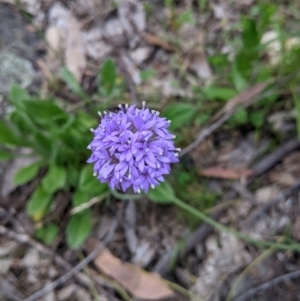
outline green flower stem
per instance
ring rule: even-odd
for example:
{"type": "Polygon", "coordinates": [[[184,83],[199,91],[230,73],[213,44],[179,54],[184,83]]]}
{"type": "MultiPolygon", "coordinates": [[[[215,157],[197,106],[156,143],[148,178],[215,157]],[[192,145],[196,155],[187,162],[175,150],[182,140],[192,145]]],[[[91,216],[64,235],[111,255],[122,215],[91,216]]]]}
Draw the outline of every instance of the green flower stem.
{"type": "Polygon", "coordinates": [[[289,250],[300,251],[300,244],[289,244],[291,245],[286,244],[267,241],[265,241],[257,240],[241,233],[218,222],[201,212],[189,205],[179,199],[175,197],[172,200],[174,204],[204,221],[219,230],[229,233],[246,242],[251,243],[259,247],[272,247],[276,249],[289,250]]]}
{"type": "Polygon", "coordinates": [[[121,200],[137,200],[142,198],[145,196],[142,194],[129,194],[121,193],[116,190],[110,190],[111,194],[115,197],[121,200]]]}

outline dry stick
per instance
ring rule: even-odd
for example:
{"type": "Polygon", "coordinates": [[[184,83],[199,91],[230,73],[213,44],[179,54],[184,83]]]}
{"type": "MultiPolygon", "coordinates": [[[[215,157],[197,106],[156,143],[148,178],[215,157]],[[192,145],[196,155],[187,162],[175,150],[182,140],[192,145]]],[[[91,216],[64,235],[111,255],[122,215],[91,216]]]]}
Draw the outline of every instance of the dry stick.
{"type": "Polygon", "coordinates": [[[275,278],[259,286],[252,288],[246,292],[242,294],[236,298],[233,299],[233,301],[245,301],[258,293],[258,292],[267,290],[268,289],[285,281],[290,280],[294,278],[299,278],[300,276],[300,270],[298,270],[275,278]]]}
{"type": "Polygon", "coordinates": [[[257,219],[261,217],[271,209],[271,207],[275,206],[280,202],[285,200],[296,190],[300,188],[300,180],[293,185],[285,190],[277,197],[272,200],[267,204],[263,206],[254,212],[246,222],[245,225],[248,225],[257,219]]]}
{"type": "Polygon", "coordinates": [[[98,245],[86,258],[68,272],[56,280],[35,293],[24,300],[22,301],[34,301],[42,297],[55,289],[55,288],[64,283],[74,276],[75,274],[81,270],[86,266],[92,261],[94,260],[97,255],[101,252],[112,238],[114,234],[117,227],[118,223],[116,220],[103,240],[103,242],[98,245]]]}
{"type": "MultiPolygon", "coordinates": [[[[185,254],[191,251],[197,243],[204,241],[213,231],[214,229],[211,225],[204,223],[206,224],[201,225],[198,229],[190,234],[186,239],[186,243],[183,251],[182,254],[185,254]]],[[[172,259],[173,251],[174,250],[167,250],[153,268],[152,271],[157,273],[161,275],[162,276],[166,276],[170,268],[170,264],[172,259]]],[[[223,211],[224,210],[220,210],[212,215],[211,218],[215,219],[216,220],[220,217],[223,211]]]]}
{"type": "Polygon", "coordinates": [[[252,168],[253,174],[249,179],[248,184],[247,182],[248,186],[253,180],[255,178],[260,176],[268,171],[279,162],[288,154],[293,151],[299,148],[300,148],[300,143],[298,138],[297,137],[289,140],[282,145],[275,149],[272,153],[268,155],[262,160],[258,163],[252,168]]]}
{"type": "Polygon", "coordinates": [[[253,101],[258,100],[258,96],[266,87],[268,83],[261,83],[247,89],[237,96],[230,100],[212,119],[213,123],[209,125],[200,132],[195,141],[194,141],[180,152],[179,157],[183,156],[194,149],[206,139],[210,135],[217,129],[225,123],[234,113],[236,108],[240,105],[249,106],[253,101]]]}
{"type": "MultiPolygon", "coordinates": [[[[263,261],[274,253],[275,249],[274,247],[270,247],[270,248],[266,250],[262,253],[249,264],[237,278],[234,283],[225,301],[231,301],[236,294],[236,292],[238,288],[241,283],[245,278],[248,273],[256,267],[263,261]]],[[[282,242],[284,241],[284,237],[280,237],[277,241],[278,242],[282,242]]]]}
{"type": "Polygon", "coordinates": [[[55,263],[64,268],[68,270],[72,268],[71,265],[58,255],[57,255],[51,250],[45,247],[45,246],[31,238],[28,234],[22,233],[17,233],[8,229],[0,224],[0,235],[4,235],[9,238],[14,240],[20,243],[28,244],[29,245],[38,251],[45,254],[54,259],[55,263]]]}

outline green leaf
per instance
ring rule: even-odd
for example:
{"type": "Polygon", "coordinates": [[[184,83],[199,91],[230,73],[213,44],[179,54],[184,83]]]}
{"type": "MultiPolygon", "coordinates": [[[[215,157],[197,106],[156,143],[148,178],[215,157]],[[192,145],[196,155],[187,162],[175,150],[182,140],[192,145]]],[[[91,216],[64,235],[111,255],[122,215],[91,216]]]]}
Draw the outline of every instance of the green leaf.
{"type": "Polygon", "coordinates": [[[98,195],[103,193],[108,190],[108,188],[106,184],[100,183],[98,179],[94,176],[93,175],[93,169],[92,165],[87,165],[82,168],[79,178],[79,182],[78,187],[80,191],[91,192],[96,195],[98,194],[98,195]]]}
{"type": "Polygon", "coordinates": [[[23,89],[23,88],[17,85],[13,84],[10,88],[9,93],[9,100],[18,108],[23,108],[23,106],[22,102],[25,100],[30,99],[30,97],[27,92],[27,91],[23,89]]]}
{"type": "Polygon", "coordinates": [[[54,166],[51,166],[48,172],[42,181],[42,185],[45,190],[46,191],[51,194],[65,187],[67,177],[67,173],[65,168],[56,165],[52,165],[54,166]]]}
{"type": "Polygon", "coordinates": [[[242,18],[242,24],[243,30],[242,35],[242,39],[244,47],[246,50],[252,49],[258,46],[260,41],[256,25],[256,21],[253,19],[246,18],[242,18]]]}
{"type": "Polygon", "coordinates": [[[191,104],[185,103],[176,103],[170,105],[164,110],[163,115],[164,116],[172,121],[170,125],[170,129],[173,130],[177,129],[190,122],[191,122],[196,113],[195,106],[191,104]]]}
{"type": "Polygon", "coordinates": [[[258,26],[260,35],[262,35],[270,24],[271,24],[272,18],[275,14],[278,9],[278,6],[273,4],[267,3],[263,3],[263,2],[259,4],[259,9],[258,26]]]}
{"type": "Polygon", "coordinates": [[[162,185],[157,186],[153,189],[150,189],[148,193],[148,196],[151,201],[162,204],[168,204],[172,203],[175,197],[174,191],[173,190],[171,186],[168,182],[164,182],[160,184],[162,185]]]}
{"type": "Polygon", "coordinates": [[[18,146],[22,144],[22,139],[17,137],[11,129],[2,121],[0,121],[0,143],[13,145],[18,146]]]}
{"type": "Polygon", "coordinates": [[[67,241],[70,247],[74,249],[80,247],[89,235],[91,231],[92,227],[92,216],[91,211],[88,209],[84,211],[79,213],[72,216],[68,224],[66,229],[66,233],[67,241]]]}
{"type": "Polygon", "coordinates": [[[256,128],[260,128],[264,125],[265,121],[265,116],[264,112],[260,111],[256,111],[258,112],[254,112],[250,114],[250,120],[254,127],[255,126],[256,128]]]}
{"type": "Polygon", "coordinates": [[[242,74],[239,71],[236,63],[234,63],[233,66],[231,73],[231,75],[232,81],[237,91],[239,92],[243,91],[246,86],[246,81],[242,74]]]}
{"type": "Polygon", "coordinates": [[[62,68],[60,71],[60,75],[62,79],[73,93],[81,97],[86,101],[89,101],[89,97],[77,81],[72,72],[70,71],[66,68],[62,68]]]}
{"type": "Polygon", "coordinates": [[[35,233],[35,237],[43,242],[48,245],[49,245],[54,242],[54,241],[57,237],[59,231],[59,227],[53,223],[51,223],[47,225],[36,230],[35,233]]]}
{"type": "Polygon", "coordinates": [[[10,121],[13,123],[16,128],[23,136],[24,137],[28,136],[32,134],[32,132],[36,132],[38,129],[36,125],[33,122],[27,115],[26,112],[25,114],[23,109],[21,110],[16,110],[11,113],[9,117],[10,121]]]}
{"type": "Polygon", "coordinates": [[[41,133],[42,132],[37,132],[33,134],[33,143],[36,150],[45,157],[49,157],[51,154],[53,145],[49,136],[41,133]]]}
{"type": "Polygon", "coordinates": [[[145,69],[147,70],[143,70],[140,72],[140,76],[142,80],[143,81],[147,81],[155,76],[156,76],[157,73],[155,69],[145,69]]]}
{"type": "Polygon", "coordinates": [[[2,150],[0,150],[0,161],[3,161],[8,160],[12,158],[13,158],[14,155],[10,153],[6,152],[2,150]]]}
{"type": "Polygon", "coordinates": [[[84,191],[80,191],[78,190],[73,194],[72,199],[72,204],[75,208],[76,207],[82,204],[87,202],[91,199],[90,194],[91,193],[84,191]]]}
{"type": "Polygon", "coordinates": [[[75,121],[72,127],[83,133],[84,133],[90,130],[90,128],[95,128],[98,122],[97,119],[86,113],[82,111],[79,111],[75,119],[75,121]]]}
{"type": "Polygon", "coordinates": [[[13,181],[16,186],[22,185],[32,180],[37,176],[39,169],[41,165],[41,162],[35,162],[35,163],[20,169],[15,175],[13,181]]]}
{"type": "Polygon", "coordinates": [[[79,176],[79,172],[78,167],[73,165],[73,162],[70,162],[70,164],[67,169],[67,175],[68,173],[67,181],[66,185],[68,186],[77,187],[78,180],[79,176]]]}
{"type": "Polygon", "coordinates": [[[115,85],[116,75],[116,67],[114,61],[113,61],[110,59],[109,59],[103,63],[100,73],[101,75],[101,79],[102,89],[103,87],[108,95],[111,94],[112,91],[115,85]]]}
{"type": "Polygon", "coordinates": [[[38,186],[35,190],[33,194],[27,203],[26,210],[28,215],[32,217],[36,221],[38,221],[44,216],[48,209],[52,201],[52,194],[50,194],[46,191],[44,190],[42,186],[38,186]]]}
{"type": "Polygon", "coordinates": [[[178,15],[174,21],[176,27],[179,28],[184,24],[188,24],[195,25],[196,21],[193,12],[189,10],[186,10],[184,11],[178,15]]]}
{"type": "Polygon", "coordinates": [[[207,99],[209,100],[213,100],[218,99],[226,101],[231,99],[237,95],[236,91],[232,89],[221,87],[212,86],[208,86],[203,89],[203,92],[207,99]]]}
{"type": "Polygon", "coordinates": [[[33,120],[39,123],[39,124],[46,125],[49,127],[53,121],[60,120],[64,122],[68,119],[68,115],[59,107],[52,101],[47,101],[37,99],[39,100],[30,100],[24,101],[24,109],[28,116],[33,120]]]}
{"type": "Polygon", "coordinates": [[[239,124],[246,124],[248,121],[248,112],[244,109],[239,109],[233,116],[234,121],[238,123],[239,124]]]}

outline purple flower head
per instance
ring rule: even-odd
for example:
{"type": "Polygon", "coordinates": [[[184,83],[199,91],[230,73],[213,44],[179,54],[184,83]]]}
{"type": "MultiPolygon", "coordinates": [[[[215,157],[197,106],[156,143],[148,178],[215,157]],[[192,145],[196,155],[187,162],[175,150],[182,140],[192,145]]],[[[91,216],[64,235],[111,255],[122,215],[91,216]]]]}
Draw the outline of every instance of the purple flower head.
{"type": "Polygon", "coordinates": [[[87,163],[94,163],[94,174],[102,183],[107,182],[112,189],[120,189],[124,191],[128,188],[132,186],[135,193],[140,193],[143,189],[146,193],[151,186],[153,188],[164,181],[163,175],[170,173],[170,163],[178,162],[178,154],[179,148],[175,148],[173,140],[175,136],[171,134],[168,130],[170,122],[165,118],[159,117],[159,112],[145,108],[145,102],[142,109],[136,108],[135,105],[119,105],[119,112],[104,112],[104,117],[100,112],[101,121],[97,129],[90,129],[94,134],[93,140],[88,147],[93,152],[87,163]]]}

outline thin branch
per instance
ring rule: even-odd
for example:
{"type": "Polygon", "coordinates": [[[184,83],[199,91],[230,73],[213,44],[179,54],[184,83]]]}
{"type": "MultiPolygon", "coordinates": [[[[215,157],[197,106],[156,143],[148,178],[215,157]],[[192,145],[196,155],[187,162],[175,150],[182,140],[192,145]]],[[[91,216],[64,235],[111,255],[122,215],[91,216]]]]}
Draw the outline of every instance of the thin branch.
{"type": "Polygon", "coordinates": [[[300,276],[300,270],[298,270],[278,277],[271,280],[259,286],[252,288],[246,292],[242,294],[236,298],[233,299],[233,301],[245,301],[249,299],[255,295],[259,292],[267,290],[274,286],[275,286],[281,283],[282,282],[290,280],[295,278],[299,278],[300,276]]]}
{"type": "Polygon", "coordinates": [[[272,200],[262,207],[257,209],[249,218],[246,222],[245,224],[248,225],[252,222],[264,215],[267,212],[271,209],[271,207],[275,206],[279,203],[286,200],[294,191],[300,188],[300,180],[293,185],[285,190],[277,197],[272,200]]]}
{"type": "MultiPolygon", "coordinates": [[[[198,229],[191,233],[186,237],[186,243],[184,247],[184,249],[180,250],[180,255],[184,255],[190,252],[194,248],[197,243],[203,241],[213,232],[214,228],[210,225],[206,223],[203,223],[198,229]]],[[[162,276],[166,276],[170,269],[170,265],[172,261],[173,253],[173,249],[166,251],[155,265],[152,271],[157,273],[161,275],[162,276]]],[[[212,214],[212,218],[217,220],[221,215],[224,211],[222,209],[212,214]]]]}
{"type": "Polygon", "coordinates": [[[117,227],[118,223],[116,220],[115,222],[110,229],[108,233],[104,239],[102,243],[101,243],[82,261],[68,272],[53,282],[43,288],[24,300],[22,301],[34,301],[42,297],[55,289],[55,288],[64,283],[74,276],[76,273],[80,271],[92,261],[94,260],[97,255],[101,252],[112,238],[114,234],[117,227]]]}
{"type": "Polygon", "coordinates": [[[289,140],[282,145],[275,149],[273,152],[266,156],[258,163],[252,168],[253,172],[253,175],[249,178],[250,182],[252,179],[260,176],[268,171],[272,168],[283,159],[286,155],[295,150],[299,148],[300,148],[300,143],[298,138],[297,137],[289,140]]]}
{"type": "Polygon", "coordinates": [[[253,86],[245,90],[240,94],[229,101],[212,119],[213,123],[209,125],[200,132],[195,141],[194,141],[180,152],[179,157],[181,157],[188,153],[194,149],[216,130],[226,122],[234,113],[236,109],[241,105],[245,107],[249,106],[251,104],[259,99],[258,96],[266,87],[268,83],[261,83],[253,86]]]}
{"type": "Polygon", "coordinates": [[[49,249],[40,243],[31,238],[28,234],[24,233],[17,233],[8,229],[0,224],[0,235],[4,235],[9,238],[14,240],[20,243],[29,245],[38,251],[45,254],[54,259],[54,262],[63,268],[68,270],[72,268],[70,264],[61,257],[53,252],[53,251],[49,249]]]}
{"type": "Polygon", "coordinates": [[[202,130],[199,134],[195,141],[194,141],[189,145],[182,150],[179,154],[179,157],[181,157],[188,153],[194,149],[200,144],[209,136],[222,125],[230,118],[232,114],[230,113],[226,113],[228,114],[223,115],[220,119],[215,122],[202,130]]]}

